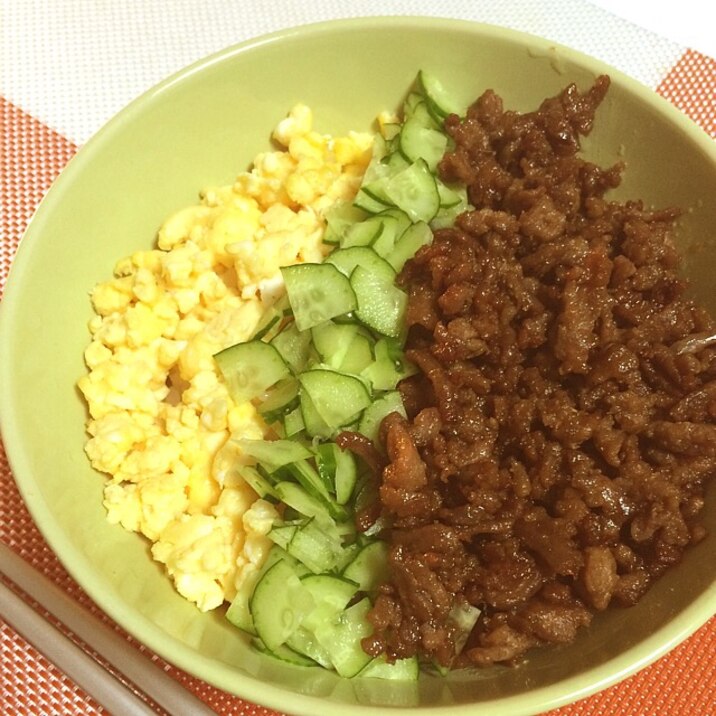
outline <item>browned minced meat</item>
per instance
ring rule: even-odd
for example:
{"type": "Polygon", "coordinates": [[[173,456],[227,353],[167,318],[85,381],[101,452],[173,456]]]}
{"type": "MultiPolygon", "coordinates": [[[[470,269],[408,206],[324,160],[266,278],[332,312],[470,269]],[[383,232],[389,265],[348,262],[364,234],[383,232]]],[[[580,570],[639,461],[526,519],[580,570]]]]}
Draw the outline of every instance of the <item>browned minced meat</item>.
{"type": "Polygon", "coordinates": [[[659,574],[679,560],[686,546],[704,536],[697,519],[703,504],[703,482],[716,471],[716,325],[706,312],[684,297],[671,235],[677,210],[650,211],[639,202],[618,203],[604,199],[605,192],[619,183],[621,167],[602,169],[578,157],[579,135],[589,133],[596,108],[607,91],[609,79],[603,76],[583,95],[572,85],[528,115],[504,110],[499,96],[488,90],[470,108],[464,121],[450,115],[444,125],[457,146],[438,166],[444,180],[465,182],[474,210],[462,214],[454,227],[436,231],[434,241],[407,264],[399,279],[409,292],[407,356],[421,370],[401,385],[409,420],[392,413],[381,426],[389,463],[380,476],[378,513],[389,523],[391,581],[383,585],[370,616],[375,631],[363,644],[369,654],[387,653],[391,659],[417,654],[451,666],[516,663],[531,646],[570,642],[598,609],[635,603],[659,574]],[[457,658],[458,631],[450,616],[455,605],[477,605],[482,614],[457,658]]]}

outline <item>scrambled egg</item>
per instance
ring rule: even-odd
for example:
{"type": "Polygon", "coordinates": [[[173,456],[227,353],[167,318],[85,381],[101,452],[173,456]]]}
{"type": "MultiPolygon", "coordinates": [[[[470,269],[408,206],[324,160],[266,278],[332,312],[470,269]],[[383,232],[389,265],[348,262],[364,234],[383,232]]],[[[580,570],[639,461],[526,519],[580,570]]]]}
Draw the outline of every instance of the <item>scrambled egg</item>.
{"type": "Polygon", "coordinates": [[[337,202],[354,197],[372,152],[372,135],[355,133],[337,139],[312,131],[312,110],[297,104],[272,134],[281,149],[257,155],[251,171],[240,174],[233,185],[204,190],[199,204],[181,210],[166,221],[159,231],[156,249],[138,252],[118,262],[113,279],[96,287],[91,296],[95,314],[89,325],[92,339],[84,354],[89,372],[77,382],[89,406],[87,454],[96,469],[112,476],[103,493],[109,521],[151,539],[153,557],[164,564],[179,593],[207,611],[234,597],[239,586],[262,563],[271,545],[267,534],[277,514],[274,506],[256,495],[236,471],[243,458],[228,437],[263,438],[267,428],[251,403],[234,404],[218,374],[213,354],[250,336],[261,314],[283,291],[279,267],[295,263],[321,261],[326,251],[322,241],[325,211],[337,202]]]}

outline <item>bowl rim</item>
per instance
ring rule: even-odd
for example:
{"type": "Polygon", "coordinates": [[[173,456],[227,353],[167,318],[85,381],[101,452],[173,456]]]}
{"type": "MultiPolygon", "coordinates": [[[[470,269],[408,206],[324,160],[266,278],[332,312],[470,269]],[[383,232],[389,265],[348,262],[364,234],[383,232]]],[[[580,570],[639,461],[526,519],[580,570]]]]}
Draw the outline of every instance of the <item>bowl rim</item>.
{"type": "MultiPolygon", "coordinates": [[[[587,54],[531,33],[471,20],[415,15],[375,15],[307,23],[256,36],[214,52],[176,71],[135,98],[108,121],[76,152],[51,186],[29,222],[12,263],[0,309],[0,429],[11,470],[23,500],[41,534],[68,573],[94,601],[119,626],[166,661],[209,684],[269,708],[283,710],[289,697],[293,714],[332,714],[338,705],[258,681],[256,677],[237,675],[233,668],[195,652],[143,617],[104,593],[99,579],[95,577],[89,561],[67,538],[35,486],[23,446],[23,439],[13,424],[8,355],[13,323],[10,305],[30,259],[35,236],[51,218],[53,208],[98,148],[110,141],[115,130],[177,84],[220,63],[264,45],[278,43],[300,35],[314,36],[339,30],[369,31],[373,28],[416,26],[468,32],[476,38],[484,35],[497,36],[512,42],[522,42],[545,52],[556,51],[574,64],[611,75],[612,79],[689,137],[710,159],[716,170],[716,144],[696,123],[654,91],[619,70],[587,54]]],[[[641,642],[600,665],[535,690],[503,698],[470,704],[409,707],[426,714],[475,714],[482,709],[493,715],[527,716],[575,702],[619,682],[666,654],[709,620],[716,600],[716,582],[712,583],[696,600],[641,642]]],[[[374,715],[379,707],[356,704],[340,704],[346,716],[374,715]]]]}

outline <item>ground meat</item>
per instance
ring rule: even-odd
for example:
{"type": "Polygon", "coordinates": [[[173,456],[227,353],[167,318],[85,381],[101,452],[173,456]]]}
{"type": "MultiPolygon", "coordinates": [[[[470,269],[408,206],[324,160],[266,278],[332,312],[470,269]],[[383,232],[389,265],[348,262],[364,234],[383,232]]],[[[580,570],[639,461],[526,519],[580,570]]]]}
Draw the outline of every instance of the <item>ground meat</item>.
{"type": "Polygon", "coordinates": [[[450,115],[444,125],[456,144],[438,166],[444,180],[465,182],[473,209],[461,215],[454,227],[435,231],[434,241],[407,263],[399,279],[409,292],[407,356],[420,371],[400,385],[409,418],[391,414],[381,426],[388,464],[380,470],[376,513],[389,528],[391,581],[383,585],[370,616],[374,629],[363,648],[392,659],[418,654],[448,667],[517,662],[534,646],[572,641],[596,610],[635,603],[666,568],[678,562],[685,547],[705,534],[698,522],[705,481],[716,472],[716,322],[685,297],[671,236],[677,210],[649,210],[639,202],[616,203],[604,195],[619,183],[622,167],[601,168],[578,157],[579,137],[588,132],[610,80],[601,76],[584,95],[572,85],[528,115],[504,110],[498,95],[488,90],[469,109],[464,121],[450,115]],[[467,635],[453,616],[460,605],[478,606],[481,616],[467,635]]]}

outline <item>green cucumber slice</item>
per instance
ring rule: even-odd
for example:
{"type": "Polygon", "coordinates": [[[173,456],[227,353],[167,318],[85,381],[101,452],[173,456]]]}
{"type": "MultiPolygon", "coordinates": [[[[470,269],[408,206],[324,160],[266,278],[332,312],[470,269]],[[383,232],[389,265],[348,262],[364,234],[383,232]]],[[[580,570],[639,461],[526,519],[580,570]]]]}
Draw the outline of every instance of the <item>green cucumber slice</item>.
{"type": "Polygon", "coordinates": [[[360,375],[364,369],[372,363],[374,358],[373,353],[373,338],[360,333],[353,340],[347,353],[338,368],[339,371],[355,375],[360,375]]]}
{"type": "Polygon", "coordinates": [[[297,652],[284,644],[278,647],[274,650],[270,650],[260,638],[253,638],[251,642],[252,647],[262,654],[278,660],[295,666],[310,667],[316,667],[318,664],[312,659],[303,654],[297,652]]]}
{"type": "Polygon", "coordinates": [[[279,468],[294,462],[311,458],[312,454],[310,450],[298,442],[293,440],[254,440],[242,438],[233,440],[243,453],[253,458],[258,462],[270,473],[274,472],[279,468]]]}
{"type": "MultiPolygon", "coordinates": [[[[313,574],[319,574],[333,570],[342,552],[341,539],[334,525],[324,519],[312,518],[297,529],[286,549],[288,553],[307,567],[313,574]]],[[[304,621],[304,626],[311,628],[309,623],[304,621]]]]}
{"type": "Polygon", "coordinates": [[[304,655],[326,669],[333,669],[328,652],[319,644],[313,633],[301,626],[290,635],[286,641],[285,645],[294,651],[304,655]]]}
{"type": "Polygon", "coordinates": [[[318,445],[316,458],[318,469],[325,483],[330,485],[335,495],[336,502],[340,505],[344,505],[349,501],[356,483],[358,471],[356,461],[351,452],[340,449],[337,444],[331,442],[318,445]]]}
{"type": "Polygon", "coordinates": [[[461,205],[467,206],[467,193],[465,187],[462,186],[453,188],[447,185],[439,179],[436,182],[440,199],[440,205],[441,209],[449,209],[461,205]]]}
{"type": "Polygon", "coordinates": [[[408,160],[414,161],[422,158],[433,173],[442,158],[447,148],[448,142],[447,136],[438,130],[425,126],[419,117],[414,116],[405,122],[400,134],[400,149],[402,153],[408,160]]]}
{"type": "Polygon", "coordinates": [[[242,466],[240,470],[240,475],[245,481],[257,494],[261,498],[269,499],[271,501],[278,501],[278,496],[270,482],[265,478],[254,468],[250,466],[242,466]]]}
{"type": "Polygon", "coordinates": [[[268,533],[269,539],[275,544],[288,552],[291,543],[298,530],[298,526],[291,524],[274,524],[268,533]]]}
{"type": "Polygon", "coordinates": [[[392,663],[388,662],[384,656],[372,660],[357,676],[360,678],[375,678],[392,680],[411,681],[417,680],[419,675],[419,663],[417,657],[412,657],[404,659],[399,659],[392,663]]]}
{"type": "Polygon", "coordinates": [[[281,329],[283,319],[291,315],[290,306],[285,294],[266,310],[258,323],[250,340],[257,340],[262,339],[267,342],[281,329]]]}
{"type": "Polygon", "coordinates": [[[444,118],[451,114],[456,114],[463,116],[466,108],[458,102],[445,88],[440,80],[430,72],[421,69],[418,74],[418,83],[428,102],[430,107],[439,117],[444,118]]]}
{"type": "Polygon", "coordinates": [[[326,521],[332,521],[327,505],[321,499],[310,494],[300,485],[290,481],[280,481],[273,487],[282,502],[293,508],[298,512],[308,517],[319,517],[326,521]]]}
{"type": "Polygon", "coordinates": [[[431,244],[433,240],[433,235],[429,225],[425,222],[419,221],[406,229],[396,242],[394,248],[386,258],[392,267],[396,272],[400,272],[407,261],[415,256],[418,250],[423,246],[431,244]]]}
{"type": "MultiPolygon", "coordinates": [[[[394,281],[396,274],[394,268],[372,248],[365,246],[357,246],[348,248],[336,250],[326,258],[327,262],[336,266],[345,276],[350,277],[354,268],[359,265],[382,277],[387,281],[394,281]]],[[[315,343],[315,333],[313,337],[315,343]]]]}
{"type": "Polygon", "coordinates": [[[300,392],[300,408],[302,417],[307,435],[311,437],[321,437],[328,438],[333,434],[334,428],[330,427],[318,412],[313,401],[308,393],[305,390],[300,392]]]}
{"type": "Polygon", "coordinates": [[[348,228],[340,244],[342,248],[348,248],[356,246],[370,246],[383,229],[383,222],[378,216],[372,216],[367,219],[348,228]]]}
{"type": "Polygon", "coordinates": [[[397,660],[393,663],[389,663],[383,655],[371,661],[357,674],[358,678],[374,678],[407,681],[414,681],[418,679],[419,673],[419,663],[417,657],[413,657],[397,660]]]}
{"type": "Polygon", "coordinates": [[[268,569],[258,581],[250,600],[249,607],[257,634],[270,651],[275,652],[300,625],[304,618],[313,610],[315,603],[310,592],[301,582],[295,571],[288,562],[281,560],[268,569]]]}
{"type": "Polygon", "coordinates": [[[403,417],[407,417],[401,394],[397,391],[391,391],[381,396],[364,411],[360,421],[358,431],[377,444],[380,426],[384,418],[392,412],[399,412],[403,417]]]}
{"type": "Polygon", "coordinates": [[[316,470],[305,460],[300,460],[289,465],[288,470],[292,477],[310,494],[329,503],[329,512],[331,506],[332,498],[330,497],[328,488],[316,470]]]}
{"type": "Polygon", "coordinates": [[[355,676],[371,661],[371,657],[362,650],[361,640],[370,635],[372,628],[367,618],[372,603],[367,597],[338,615],[334,620],[323,622],[317,626],[314,633],[318,641],[328,653],[331,662],[339,675],[348,678],[355,676]]]}
{"type": "Polygon", "coordinates": [[[356,299],[349,281],[336,267],[328,263],[318,264],[305,263],[281,268],[282,273],[298,330],[304,331],[329,319],[353,311],[356,307],[356,299]]]}
{"type": "Polygon", "coordinates": [[[349,227],[356,223],[363,221],[366,217],[366,213],[349,202],[340,202],[325,213],[326,227],[323,238],[324,243],[333,244],[338,244],[349,227]]]}
{"type": "Polygon", "coordinates": [[[375,361],[361,372],[361,376],[371,383],[373,390],[386,391],[394,390],[400,381],[416,372],[416,368],[406,360],[399,345],[394,340],[383,338],[377,341],[374,347],[375,361]]]}
{"type": "Polygon", "coordinates": [[[284,420],[284,430],[286,438],[291,438],[298,435],[301,431],[305,429],[305,425],[300,406],[285,415],[284,420]]]}
{"type": "Polygon", "coordinates": [[[267,423],[272,423],[279,419],[289,411],[298,405],[298,397],[299,383],[295,378],[291,377],[282,380],[273,387],[262,402],[258,405],[258,411],[267,423]]]}
{"type": "MultiPolygon", "coordinates": [[[[349,423],[358,418],[361,413],[371,402],[371,397],[364,383],[356,377],[330,370],[322,369],[314,369],[302,373],[299,377],[302,389],[309,397],[319,416],[332,431],[349,423]]],[[[361,268],[357,267],[354,273],[361,268]]]]}
{"type": "MultiPolygon", "coordinates": [[[[257,635],[249,607],[250,599],[259,580],[271,567],[279,561],[284,560],[296,570],[297,562],[286,552],[278,546],[273,546],[270,550],[264,563],[261,567],[250,573],[239,587],[236,595],[229,606],[225,616],[230,623],[249,634],[257,635]]],[[[301,572],[297,571],[298,576],[301,577],[301,572]]]]}
{"type": "Polygon", "coordinates": [[[301,581],[311,594],[316,605],[313,611],[306,617],[302,626],[310,631],[315,631],[323,622],[335,619],[340,613],[344,611],[358,590],[358,585],[342,577],[328,574],[316,574],[303,576],[301,581]]]}
{"type": "Polygon", "coordinates": [[[366,187],[361,187],[353,200],[354,206],[370,214],[376,214],[381,212],[391,205],[379,197],[376,192],[372,192],[366,187]]]}
{"type": "Polygon", "coordinates": [[[358,584],[361,591],[372,592],[382,583],[388,580],[390,576],[388,565],[388,544],[382,541],[375,541],[369,543],[361,549],[353,560],[343,571],[343,577],[358,584]]]}
{"type": "Polygon", "coordinates": [[[382,212],[382,213],[377,216],[382,219],[389,217],[397,222],[395,235],[397,241],[399,238],[413,223],[409,216],[402,210],[396,207],[393,207],[382,212]]]}
{"type": "Polygon", "coordinates": [[[396,206],[404,211],[413,222],[420,221],[430,221],[437,213],[440,207],[440,198],[435,178],[424,159],[420,158],[404,169],[394,174],[386,184],[385,190],[396,206]]]}
{"type": "Polygon", "coordinates": [[[407,296],[405,292],[359,265],[354,269],[350,279],[350,283],[358,300],[358,305],[355,311],[356,317],[365,325],[379,333],[392,337],[398,337],[403,329],[405,311],[407,306],[407,296]]]}
{"type": "Polygon", "coordinates": [[[304,369],[310,357],[310,348],[311,336],[308,330],[300,331],[294,321],[271,339],[270,344],[274,346],[295,375],[304,369]]]}
{"type": "MultiPolygon", "coordinates": [[[[275,347],[260,340],[255,340],[244,343],[240,343],[225,349],[213,356],[227,385],[227,389],[235,402],[239,403],[254,399],[289,374],[289,368],[275,347]]],[[[351,294],[355,297],[348,281],[351,294]]]]}
{"type": "Polygon", "coordinates": [[[357,480],[358,471],[355,459],[351,452],[339,450],[337,457],[336,468],[335,486],[336,502],[340,505],[344,505],[348,503],[353,493],[357,480]]]}
{"type": "MultiPolygon", "coordinates": [[[[352,347],[353,343],[360,334],[361,329],[356,325],[351,323],[339,324],[328,321],[311,329],[313,344],[323,363],[336,370],[340,370],[341,366],[352,347]]],[[[363,250],[356,247],[346,251],[363,250]]]]}

